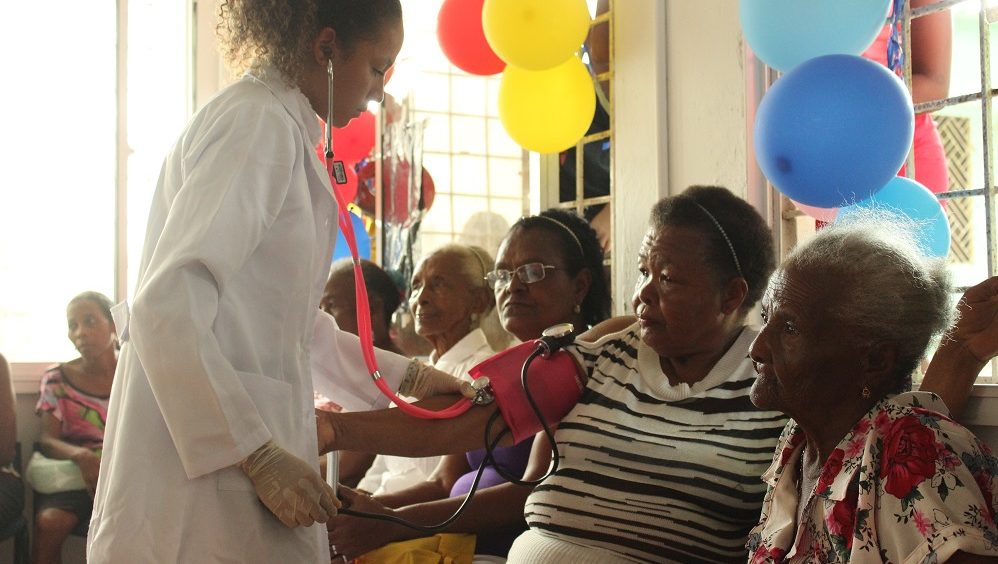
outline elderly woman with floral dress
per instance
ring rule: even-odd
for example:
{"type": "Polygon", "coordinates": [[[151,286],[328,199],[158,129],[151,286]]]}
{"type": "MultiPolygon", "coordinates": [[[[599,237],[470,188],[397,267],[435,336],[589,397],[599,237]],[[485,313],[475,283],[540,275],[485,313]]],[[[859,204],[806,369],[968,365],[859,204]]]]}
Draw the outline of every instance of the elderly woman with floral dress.
{"type": "MultiPolygon", "coordinates": [[[[852,223],[828,227],[792,254],[772,277],[762,303],[764,326],[749,351],[759,374],[750,396],[755,406],[782,411],[791,417],[777,447],[773,464],[762,478],[769,485],[759,524],[748,537],[750,562],[929,562],[998,561],[998,529],[995,524],[998,461],[972,433],[949,418],[946,406],[933,394],[909,391],[910,377],[933,338],[943,333],[951,323],[950,283],[943,261],[926,259],[908,236],[912,229],[898,220],[871,217],[852,223]]],[[[994,355],[984,343],[995,340],[993,319],[976,328],[974,316],[994,315],[998,293],[998,279],[993,278],[969,290],[960,309],[967,317],[942,348],[966,350],[982,362],[994,355]]]]}

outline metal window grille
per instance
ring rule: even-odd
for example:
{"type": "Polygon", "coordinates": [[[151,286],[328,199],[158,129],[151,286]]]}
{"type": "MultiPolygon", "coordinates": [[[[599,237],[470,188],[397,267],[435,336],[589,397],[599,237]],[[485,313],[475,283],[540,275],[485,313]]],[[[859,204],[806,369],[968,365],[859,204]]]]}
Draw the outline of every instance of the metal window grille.
{"type": "MultiPolygon", "coordinates": [[[[913,105],[915,113],[930,113],[963,104],[976,103],[980,105],[980,138],[973,140],[969,119],[935,116],[947,157],[950,180],[950,191],[938,194],[938,199],[948,201],[946,212],[950,220],[952,235],[951,250],[948,260],[951,266],[978,261],[982,254],[986,261],[986,277],[998,274],[996,259],[996,191],[993,166],[994,126],[992,119],[992,99],[998,91],[992,87],[990,68],[990,24],[998,20],[998,8],[983,0],[940,0],[930,5],[914,9],[906,0],[901,13],[904,49],[910,44],[911,20],[963,4],[979,4],[978,22],[980,77],[980,90],[913,105]],[[971,171],[979,166],[983,179],[976,187],[971,171]],[[979,141],[982,150],[978,159],[973,158],[972,145],[979,141]],[[983,214],[974,215],[975,208],[983,207],[983,214]]],[[[799,240],[813,233],[814,221],[797,210],[789,200],[780,194],[767,182],[771,217],[779,218],[779,225],[774,234],[782,257],[799,240]]],[[[998,383],[998,361],[992,361],[990,368],[983,371],[978,383],[998,383]]],[[[911,57],[905,55],[904,80],[910,91],[912,82],[911,57]]],[[[909,153],[906,175],[912,178],[915,174],[913,153],[909,153]]],[[[778,73],[768,68],[765,80],[770,86],[778,77],[778,73]]],[[[969,286],[961,286],[956,289],[962,293],[969,286]]],[[[984,277],[978,274],[975,283],[984,277]]]]}

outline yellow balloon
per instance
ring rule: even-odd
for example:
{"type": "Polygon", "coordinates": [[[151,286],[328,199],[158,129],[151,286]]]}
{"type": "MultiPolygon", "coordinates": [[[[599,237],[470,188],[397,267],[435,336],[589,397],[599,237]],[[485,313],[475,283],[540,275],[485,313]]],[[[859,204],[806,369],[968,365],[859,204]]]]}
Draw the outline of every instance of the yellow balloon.
{"type": "Polygon", "coordinates": [[[593,118],[596,103],[594,87],[588,70],[578,58],[573,56],[567,61],[552,69],[541,71],[532,71],[509,65],[503,71],[499,87],[498,100],[500,121],[513,140],[526,149],[542,153],[560,152],[574,145],[586,132],[593,118]]]}
{"type": "Polygon", "coordinates": [[[482,15],[484,34],[489,44],[498,56],[509,64],[530,70],[542,70],[552,68],[562,63],[577,52],[588,34],[590,19],[586,0],[485,0],[482,15]]]}

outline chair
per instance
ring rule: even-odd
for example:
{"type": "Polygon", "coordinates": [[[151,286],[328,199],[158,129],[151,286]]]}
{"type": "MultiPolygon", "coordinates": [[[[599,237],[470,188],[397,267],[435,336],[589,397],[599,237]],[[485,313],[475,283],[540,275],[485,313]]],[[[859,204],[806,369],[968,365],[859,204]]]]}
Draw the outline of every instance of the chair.
{"type": "MultiPolygon", "coordinates": [[[[13,560],[14,564],[28,564],[30,547],[29,538],[29,523],[22,513],[17,519],[8,526],[0,531],[0,542],[4,541],[10,538],[14,539],[14,547],[13,560]]],[[[21,446],[18,442],[15,447],[15,457],[13,463],[14,468],[19,472],[22,470],[21,459],[21,446]]]]}

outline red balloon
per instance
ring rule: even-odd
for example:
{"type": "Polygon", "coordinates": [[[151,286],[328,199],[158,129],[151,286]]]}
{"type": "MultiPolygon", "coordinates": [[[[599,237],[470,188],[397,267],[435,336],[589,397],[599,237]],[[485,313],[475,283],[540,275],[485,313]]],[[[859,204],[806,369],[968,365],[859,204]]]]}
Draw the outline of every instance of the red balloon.
{"type": "Polygon", "coordinates": [[[478,75],[491,75],[501,72],[507,64],[499,58],[488,44],[483,31],[482,16],[484,0],[444,0],[438,15],[437,37],[442,50],[451,63],[467,73],[478,75]]]}
{"type": "Polygon", "coordinates": [[[356,118],[352,120],[344,128],[333,128],[333,146],[335,158],[344,162],[357,162],[369,156],[375,144],[375,116],[368,111],[364,111],[356,118]]]}
{"type": "MultiPolygon", "coordinates": [[[[409,168],[409,163],[402,162],[397,165],[395,180],[394,205],[386,201],[385,214],[385,221],[398,224],[405,223],[409,218],[409,212],[408,191],[406,185],[409,168]]],[[[364,190],[359,190],[358,204],[364,212],[374,216],[375,197],[373,193],[373,185],[375,173],[375,161],[369,161],[358,172],[358,183],[364,186],[364,190]]],[[[435,196],[435,188],[432,177],[424,166],[422,173],[423,207],[424,211],[429,210],[433,203],[435,196]]],[[[386,175],[383,180],[386,196],[389,191],[389,180],[386,175]]],[[[387,169],[387,165],[383,168],[383,172],[387,169]]]]}

